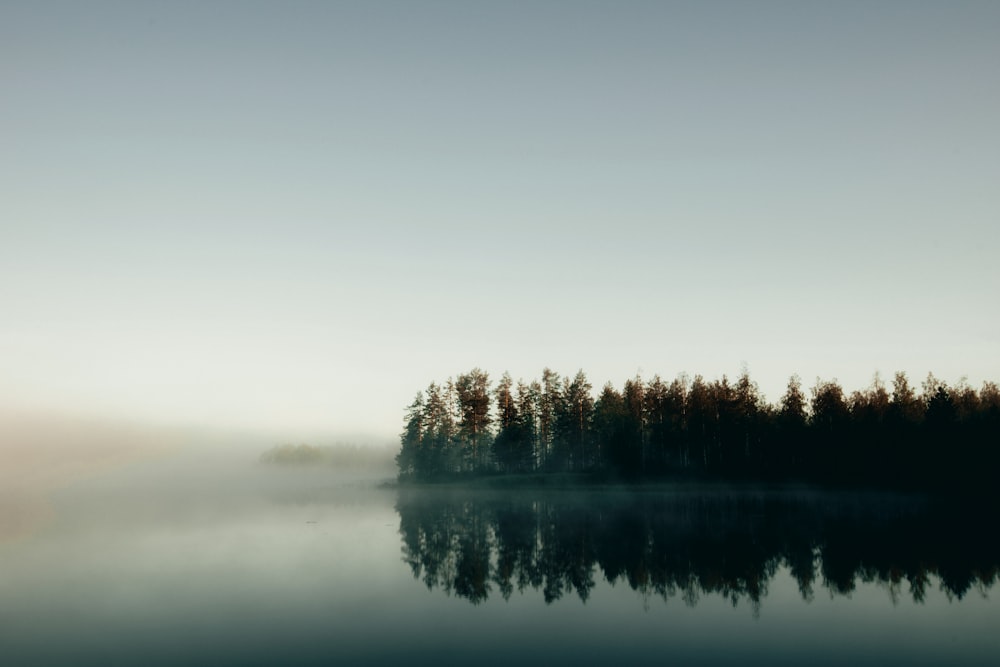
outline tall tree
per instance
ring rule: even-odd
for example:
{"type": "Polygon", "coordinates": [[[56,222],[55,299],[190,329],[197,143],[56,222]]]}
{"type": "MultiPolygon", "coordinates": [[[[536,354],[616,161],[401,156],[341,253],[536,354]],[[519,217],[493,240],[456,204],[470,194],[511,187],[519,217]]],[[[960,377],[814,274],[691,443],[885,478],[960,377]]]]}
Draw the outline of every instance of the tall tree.
{"type": "Polygon", "coordinates": [[[644,472],[646,462],[645,437],[644,385],[638,373],[633,379],[626,380],[623,387],[622,395],[627,418],[628,445],[632,451],[628,457],[631,468],[630,472],[644,472]]]}
{"type": "Polygon", "coordinates": [[[539,406],[541,398],[541,387],[538,381],[533,381],[529,384],[519,380],[517,391],[517,410],[520,429],[526,439],[525,446],[526,451],[525,464],[526,468],[533,470],[541,465],[541,460],[539,432],[539,406]]]}
{"type": "Polygon", "coordinates": [[[890,404],[890,413],[897,427],[909,428],[919,423],[923,416],[923,407],[914,390],[910,385],[905,372],[897,372],[894,376],[892,398],[890,404]]]}
{"type": "Polygon", "coordinates": [[[761,445],[761,419],[766,410],[766,404],[756,383],[750,379],[748,371],[744,368],[735,385],[733,394],[736,420],[736,431],[739,453],[747,468],[754,468],[759,464],[762,454],[759,450],[761,445]]]}
{"type": "Polygon", "coordinates": [[[687,468],[690,464],[690,453],[686,443],[687,417],[686,413],[688,386],[689,382],[686,375],[680,373],[671,383],[667,391],[665,399],[666,405],[665,409],[670,441],[669,446],[670,456],[676,466],[687,468]]]}
{"type": "Polygon", "coordinates": [[[501,431],[513,425],[516,420],[517,412],[514,399],[512,392],[513,382],[509,373],[505,372],[501,378],[495,391],[497,406],[497,415],[501,431]]]}
{"type": "Polygon", "coordinates": [[[396,457],[396,462],[399,469],[401,478],[408,478],[416,476],[420,469],[421,462],[420,457],[424,426],[424,416],[425,404],[422,392],[417,392],[415,399],[407,408],[404,420],[405,425],[401,437],[401,448],[396,457]]]}
{"type": "Polygon", "coordinates": [[[872,383],[867,393],[867,399],[869,414],[869,418],[876,424],[880,426],[884,423],[889,413],[891,398],[883,381],[880,374],[876,372],[873,377],[872,383]]]}
{"type": "Polygon", "coordinates": [[[804,427],[807,419],[806,406],[806,398],[802,388],[801,380],[798,375],[792,375],[789,379],[785,394],[781,397],[778,415],[785,425],[792,427],[796,426],[804,427]]]}
{"type": "Polygon", "coordinates": [[[727,469],[731,471],[737,470],[742,446],[739,429],[738,410],[734,388],[729,382],[727,376],[723,375],[721,379],[713,382],[711,386],[711,394],[715,407],[714,451],[710,457],[718,467],[727,469]]]}
{"type": "Polygon", "coordinates": [[[955,403],[957,419],[964,424],[970,424],[975,418],[980,406],[980,398],[974,388],[970,386],[966,377],[962,377],[955,385],[952,389],[952,395],[955,403]]]}
{"type": "Polygon", "coordinates": [[[824,381],[817,378],[817,384],[812,388],[811,411],[811,424],[820,431],[831,433],[847,424],[849,412],[842,387],[836,380],[824,381]]]}
{"type": "Polygon", "coordinates": [[[804,446],[805,431],[807,422],[806,397],[803,391],[801,380],[798,375],[792,375],[789,379],[785,393],[780,400],[777,415],[777,424],[779,443],[778,447],[782,468],[787,471],[803,469],[808,462],[809,458],[804,446]]]}
{"type": "Polygon", "coordinates": [[[957,412],[954,401],[946,384],[942,382],[935,382],[933,386],[933,392],[925,398],[927,406],[926,417],[929,428],[939,433],[946,433],[952,430],[957,419],[957,412]]]}
{"type": "Polygon", "coordinates": [[[482,470],[485,466],[485,454],[490,425],[492,421],[490,413],[490,384],[488,374],[479,368],[475,368],[469,372],[458,376],[455,382],[455,388],[460,412],[459,431],[472,470],[482,470]]]}
{"type": "Polygon", "coordinates": [[[668,387],[657,373],[647,384],[643,393],[645,420],[647,431],[647,439],[649,450],[649,463],[651,468],[662,470],[666,465],[669,458],[668,445],[669,437],[668,408],[668,387]]]}
{"type": "Polygon", "coordinates": [[[571,381],[567,382],[564,388],[561,434],[565,440],[571,468],[581,470],[589,467],[588,451],[593,419],[594,403],[591,393],[592,386],[581,369],[571,381]]]}
{"type": "Polygon", "coordinates": [[[432,478],[457,472],[460,466],[460,457],[456,447],[456,427],[452,402],[453,394],[450,379],[444,388],[432,381],[425,391],[424,428],[420,460],[421,477],[432,478]]]}
{"type": "Polygon", "coordinates": [[[838,476],[853,463],[844,461],[846,452],[843,448],[849,422],[849,408],[842,388],[836,380],[825,381],[818,379],[812,390],[810,427],[819,464],[814,470],[826,478],[838,476]]]}
{"type": "Polygon", "coordinates": [[[919,466],[920,448],[915,446],[925,409],[923,402],[919,399],[904,372],[898,372],[894,375],[892,393],[888,415],[888,436],[885,450],[887,459],[893,474],[907,480],[912,478],[915,468],[919,466]]]}
{"type": "Polygon", "coordinates": [[[625,460],[625,429],[626,413],[622,396],[609,381],[604,386],[596,401],[594,413],[593,426],[596,443],[596,455],[600,465],[606,469],[623,467],[625,460]]]}
{"type": "Polygon", "coordinates": [[[519,448],[518,443],[521,437],[518,427],[517,412],[514,398],[512,391],[513,382],[509,374],[505,372],[495,390],[495,396],[497,411],[498,430],[493,443],[493,449],[494,457],[501,469],[509,472],[518,469],[517,453],[519,448]]]}
{"type": "Polygon", "coordinates": [[[851,436],[847,440],[844,457],[854,461],[854,469],[849,476],[860,481],[875,481],[892,473],[893,452],[891,450],[891,436],[887,430],[891,398],[879,373],[875,373],[871,384],[867,389],[852,392],[849,402],[851,422],[851,436]]]}
{"type": "Polygon", "coordinates": [[[541,386],[536,379],[529,384],[520,379],[517,384],[517,419],[518,429],[524,437],[523,445],[525,450],[521,470],[533,470],[539,466],[538,435],[538,406],[542,393],[541,386]]]}
{"type": "Polygon", "coordinates": [[[542,373],[541,390],[538,407],[539,457],[539,467],[546,467],[549,457],[553,450],[556,434],[556,417],[561,406],[562,396],[562,390],[559,374],[546,367],[542,373]]]}
{"type": "Polygon", "coordinates": [[[496,399],[500,425],[499,430],[493,443],[494,456],[503,470],[510,472],[522,472],[532,469],[533,465],[535,408],[530,388],[522,380],[517,384],[516,395],[511,393],[512,381],[509,375],[505,373],[496,390],[496,399]]]}
{"type": "Polygon", "coordinates": [[[716,417],[716,410],[709,387],[705,382],[702,376],[695,374],[688,392],[686,409],[687,417],[689,446],[692,453],[692,457],[698,466],[707,468],[709,464],[709,453],[716,417]]]}

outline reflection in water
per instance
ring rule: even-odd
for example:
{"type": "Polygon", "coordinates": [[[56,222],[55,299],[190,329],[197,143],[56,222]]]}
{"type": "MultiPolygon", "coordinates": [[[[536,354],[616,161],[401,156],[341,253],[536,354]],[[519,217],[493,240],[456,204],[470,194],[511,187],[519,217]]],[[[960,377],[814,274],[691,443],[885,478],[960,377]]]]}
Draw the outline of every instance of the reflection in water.
{"type": "Polygon", "coordinates": [[[785,566],[796,581],[803,600],[810,601],[820,586],[832,596],[850,595],[860,581],[885,586],[894,605],[904,594],[921,603],[934,578],[951,601],[962,598],[974,589],[985,595],[998,577],[1000,546],[987,513],[911,497],[876,495],[762,493],[748,494],[640,493],[595,492],[584,496],[565,493],[523,493],[519,496],[425,490],[403,490],[397,503],[404,560],[429,589],[439,589],[478,604],[495,592],[508,600],[514,590],[539,589],[549,603],[571,593],[586,602],[599,575],[612,584],[622,581],[641,595],[680,599],[692,607],[704,595],[721,595],[736,605],[745,600],[757,614],[778,569],[785,566]]]}

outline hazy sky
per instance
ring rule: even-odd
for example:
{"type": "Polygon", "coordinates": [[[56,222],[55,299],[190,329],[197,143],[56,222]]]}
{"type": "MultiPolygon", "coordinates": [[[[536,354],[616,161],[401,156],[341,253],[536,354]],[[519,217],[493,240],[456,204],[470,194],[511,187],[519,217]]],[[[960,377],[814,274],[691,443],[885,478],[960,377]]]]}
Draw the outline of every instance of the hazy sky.
{"type": "Polygon", "coordinates": [[[564,374],[584,367],[595,385],[653,373],[738,374],[743,363],[773,402],[790,376],[837,378],[851,390],[900,368],[919,381],[930,370],[947,381],[1000,379],[1000,2],[44,2],[0,2],[0,405],[146,420],[269,429],[289,435],[356,433],[391,436],[401,429],[402,409],[426,383],[477,367],[533,378],[547,365],[564,374]]]}

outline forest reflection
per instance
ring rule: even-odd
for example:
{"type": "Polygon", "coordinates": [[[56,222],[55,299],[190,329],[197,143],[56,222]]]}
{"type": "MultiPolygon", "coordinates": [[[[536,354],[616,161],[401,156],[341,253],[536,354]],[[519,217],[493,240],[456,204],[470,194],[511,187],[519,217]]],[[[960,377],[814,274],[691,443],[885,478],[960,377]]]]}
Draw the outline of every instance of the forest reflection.
{"type": "Polygon", "coordinates": [[[624,582],[639,595],[681,600],[692,607],[705,595],[721,595],[736,605],[746,602],[757,614],[774,576],[784,566],[796,581],[803,600],[810,601],[820,588],[834,596],[850,595],[861,582],[882,584],[893,604],[907,597],[920,604],[932,587],[939,586],[951,602],[975,591],[985,595],[998,579],[1000,544],[987,509],[952,505],[917,497],[881,494],[787,493],[667,493],[663,492],[523,493],[516,497],[497,493],[402,489],[397,504],[404,562],[429,589],[437,589],[478,604],[496,593],[508,600],[514,591],[540,590],[547,604],[571,594],[586,602],[600,577],[613,584],[624,582]]]}

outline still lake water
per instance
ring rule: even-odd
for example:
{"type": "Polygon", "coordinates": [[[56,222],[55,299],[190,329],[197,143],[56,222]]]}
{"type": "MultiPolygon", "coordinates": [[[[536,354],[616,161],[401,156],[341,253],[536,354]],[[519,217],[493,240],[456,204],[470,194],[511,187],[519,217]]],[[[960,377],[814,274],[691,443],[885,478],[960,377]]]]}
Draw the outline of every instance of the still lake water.
{"type": "Polygon", "coordinates": [[[717,489],[566,492],[423,492],[380,488],[371,480],[337,478],[326,471],[287,471],[242,464],[200,467],[181,461],[136,464],[62,489],[52,499],[53,516],[29,535],[0,545],[0,662],[5,665],[131,665],[540,664],[985,665],[1000,661],[1000,611],[995,584],[1000,560],[994,514],[939,507],[922,499],[878,495],[848,496],[797,489],[778,492],[724,492],[717,489]]]}

